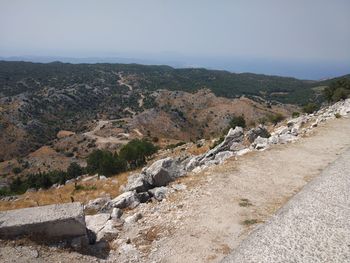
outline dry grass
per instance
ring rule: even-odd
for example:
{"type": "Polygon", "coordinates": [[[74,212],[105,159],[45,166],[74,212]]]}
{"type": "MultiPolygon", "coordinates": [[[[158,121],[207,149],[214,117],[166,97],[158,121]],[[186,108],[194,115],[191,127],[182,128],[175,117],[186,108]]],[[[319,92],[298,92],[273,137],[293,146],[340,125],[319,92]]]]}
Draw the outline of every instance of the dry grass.
{"type": "Polygon", "coordinates": [[[129,173],[125,172],[116,176],[110,177],[105,180],[82,182],[78,182],[78,185],[82,186],[80,190],[76,191],[73,183],[69,184],[57,189],[55,188],[40,191],[36,192],[31,192],[23,194],[18,200],[12,201],[0,201],[0,211],[22,208],[39,206],[52,204],[67,203],[72,202],[72,200],[77,201],[84,203],[88,202],[88,201],[102,196],[109,195],[113,198],[119,194],[119,190],[120,186],[126,183],[129,173]]]}

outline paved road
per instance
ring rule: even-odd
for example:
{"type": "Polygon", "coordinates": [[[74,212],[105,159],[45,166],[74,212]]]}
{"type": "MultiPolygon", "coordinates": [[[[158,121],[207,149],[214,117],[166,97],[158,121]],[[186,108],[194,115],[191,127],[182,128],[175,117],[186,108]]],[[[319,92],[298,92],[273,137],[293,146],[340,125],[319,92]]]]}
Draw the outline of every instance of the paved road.
{"type": "Polygon", "coordinates": [[[296,195],[281,209],[277,213],[273,218],[253,232],[247,239],[242,242],[240,246],[221,262],[240,262],[244,263],[259,262],[273,263],[278,262],[305,262],[309,263],[316,262],[332,263],[339,262],[350,262],[350,148],[323,171],[321,175],[305,186],[303,190],[296,195]]]}

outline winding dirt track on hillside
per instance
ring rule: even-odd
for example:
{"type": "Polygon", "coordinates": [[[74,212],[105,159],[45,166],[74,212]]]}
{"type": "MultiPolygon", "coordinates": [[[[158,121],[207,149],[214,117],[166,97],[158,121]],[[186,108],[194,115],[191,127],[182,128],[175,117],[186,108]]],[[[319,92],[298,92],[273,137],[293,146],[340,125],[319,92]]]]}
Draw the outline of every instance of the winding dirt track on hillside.
{"type": "MultiPolygon", "coordinates": [[[[253,228],[270,217],[308,182],[319,175],[322,170],[340,154],[350,147],[350,119],[343,119],[329,120],[325,125],[315,129],[313,133],[293,144],[276,146],[263,152],[253,152],[241,157],[236,161],[231,159],[221,166],[214,167],[203,174],[185,178],[182,182],[190,186],[188,190],[178,194],[175,201],[183,203],[181,224],[173,229],[172,235],[157,243],[157,249],[152,251],[145,261],[150,262],[154,261],[159,262],[218,262],[228,253],[234,249],[250,233],[253,228]],[[245,206],[241,199],[248,199],[252,206],[245,206]],[[248,224],[255,221],[242,223],[246,220],[257,220],[258,224],[248,224]]],[[[175,220],[173,215],[165,220],[175,220]]]]}

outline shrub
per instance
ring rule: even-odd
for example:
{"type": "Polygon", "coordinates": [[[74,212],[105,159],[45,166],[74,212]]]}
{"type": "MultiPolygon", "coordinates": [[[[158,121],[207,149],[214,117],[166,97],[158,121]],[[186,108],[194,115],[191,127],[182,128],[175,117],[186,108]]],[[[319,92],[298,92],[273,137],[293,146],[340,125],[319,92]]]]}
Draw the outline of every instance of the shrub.
{"type": "Polygon", "coordinates": [[[110,152],[105,150],[95,150],[88,156],[87,163],[87,170],[90,174],[95,173],[104,174],[102,175],[109,176],[119,173],[125,170],[126,166],[126,162],[122,159],[119,158],[118,155],[114,155],[110,152]]]}
{"type": "Polygon", "coordinates": [[[18,174],[21,173],[22,169],[19,167],[14,167],[12,170],[12,171],[14,174],[18,174]]]}
{"type": "Polygon", "coordinates": [[[75,162],[71,163],[67,169],[67,175],[68,179],[70,179],[75,178],[82,175],[83,174],[83,170],[81,166],[75,162]]]}
{"type": "Polygon", "coordinates": [[[298,112],[293,112],[292,115],[293,118],[296,118],[300,116],[300,113],[298,112]]]}
{"type": "Polygon", "coordinates": [[[146,158],[152,155],[157,152],[158,148],[150,142],[146,140],[144,140],[134,139],[127,144],[122,147],[119,153],[120,158],[128,162],[129,166],[132,167],[138,167],[146,163],[146,158]]]}
{"type": "Polygon", "coordinates": [[[242,222],[243,224],[248,226],[251,225],[258,223],[258,220],[256,219],[247,219],[242,222]]]}
{"type": "Polygon", "coordinates": [[[25,185],[22,180],[18,177],[10,184],[10,186],[9,193],[12,194],[23,194],[27,189],[25,185]]]}
{"type": "Polygon", "coordinates": [[[0,196],[7,196],[12,194],[9,188],[7,187],[2,187],[4,188],[0,188],[0,196]]]}
{"type": "Polygon", "coordinates": [[[258,123],[261,124],[265,125],[267,123],[268,119],[266,117],[262,117],[258,119],[258,123]]]}
{"type": "Polygon", "coordinates": [[[229,125],[232,128],[234,128],[238,126],[239,127],[245,128],[246,126],[246,122],[243,116],[235,116],[230,120],[229,125]]]}
{"type": "Polygon", "coordinates": [[[350,95],[350,80],[346,78],[343,78],[331,83],[328,87],[324,89],[323,94],[327,101],[330,102],[335,102],[340,100],[345,99],[350,95]]]}
{"type": "Polygon", "coordinates": [[[268,117],[269,121],[275,125],[281,121],[285,118],[281,113],[275,113],[277,114],[272,114],[268,115],[268,117]]]}
{"type": "Polygon", "coordinates": [[[310,114],[314,112],[318,109],[318,105],[314,103],[307,103],[309,104],[304,105],[303,110],[305,113],[310,114]]]}
{"type": "Polygon", "coordinates": [[[95,185],[87,186],[76,184],[75,183],[74,190],[73,192],[80,191],[90,191],[97,190],[97,187],[95,185]]]}
{"type": "Polygon", "coordinates": [[[335,113],[334,116],[337,118],[341,118],[341,115],[339,113],[335,113]]]}
{"type": "Polygon", "coordinates": [[[332,96],[332,101],[336,102],[342,100],[346,99],[349,95],[350,94],[350,90],[348,90],[344,88],[337,88],[334,92],[332,96]]]}
{"type": "Polygon", "coordinates": [[[73,152],[66,152],[63,154],[67,157],[73,157],[74,156],[73,152]]]}

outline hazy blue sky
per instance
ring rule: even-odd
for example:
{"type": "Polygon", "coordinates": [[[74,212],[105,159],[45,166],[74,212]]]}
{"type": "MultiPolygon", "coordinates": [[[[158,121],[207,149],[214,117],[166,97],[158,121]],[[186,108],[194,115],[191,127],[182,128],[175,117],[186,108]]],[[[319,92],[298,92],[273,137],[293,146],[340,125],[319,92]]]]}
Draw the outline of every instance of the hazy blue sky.
{"type": "Polygon", "coordinates": [[[171,0],[18,0],[0,0],[0,57],[15,56],[96,57],[119,57],[130,58],[151,63],[166,63],[177,66],[202,66],[227,69],[238,72],[251,71],[272,74],[290,75],[307,78],[315,78],[350,73],[350,0],[171,0]]]}

